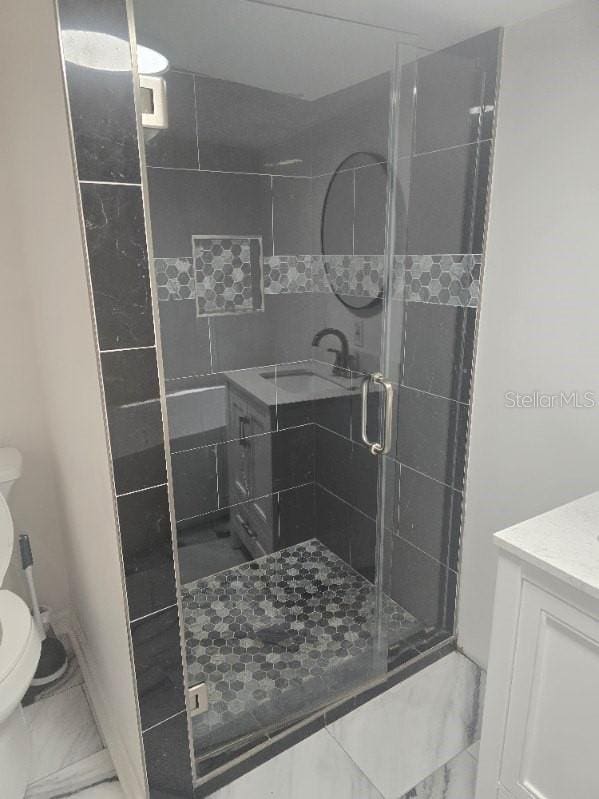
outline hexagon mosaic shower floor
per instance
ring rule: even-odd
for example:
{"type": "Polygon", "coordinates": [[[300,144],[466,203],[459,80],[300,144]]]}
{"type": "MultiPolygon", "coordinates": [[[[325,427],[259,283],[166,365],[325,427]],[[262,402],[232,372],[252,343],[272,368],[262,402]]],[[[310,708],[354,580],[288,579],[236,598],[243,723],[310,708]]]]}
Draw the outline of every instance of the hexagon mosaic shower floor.
{"type": "MultiPolygon", "coordinates": [[[[251,739],[253,745],[273,731],[311,713],[367,678],[374,666],[372,630],[375,618],[375,587],[315,538],[259,559],[184,585],[182,593],[189,684],[207,683],[210,709],[192,720],[196,754],[201,759],[251,739]]],[[[396,603],[386,597],[383,622],[391,645],[422,629],[422,624],[396,603]]]]}

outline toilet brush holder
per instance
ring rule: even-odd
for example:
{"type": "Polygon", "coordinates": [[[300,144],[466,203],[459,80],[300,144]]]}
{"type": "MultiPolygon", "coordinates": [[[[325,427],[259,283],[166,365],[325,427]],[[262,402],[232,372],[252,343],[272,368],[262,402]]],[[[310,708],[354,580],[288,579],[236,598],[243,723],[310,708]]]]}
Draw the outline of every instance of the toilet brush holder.
{"type": "Polygon", "coordinates": [[[37,669],[31,683],[32,687],[42,687],[52,683],[61,678],[67,670],[68,664],[68,658],[65,648],[58,638],[47,634],[45,628],[38,600],[32,573],[33,560],[30,542],[28,534],[20,534],[19,542],[22,566],[30,593],[32,610],[34,621],[38,629],[41,641],[41,653],[37,669]]]}

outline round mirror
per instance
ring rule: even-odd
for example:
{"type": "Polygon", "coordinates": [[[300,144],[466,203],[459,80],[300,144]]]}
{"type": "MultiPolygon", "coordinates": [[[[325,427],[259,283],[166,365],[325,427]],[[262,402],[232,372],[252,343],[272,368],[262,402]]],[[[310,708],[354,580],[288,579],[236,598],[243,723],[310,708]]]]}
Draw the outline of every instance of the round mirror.
{"type": "Polygon", "coordinates": [[[324,270],[333,293],[346,307],[358,312],[376,312],[380,306],[382,290],[375,296],[369,291],[350,293],[346,287],[348,282],[339,280],[339,269],[346,257],[361,254],[374,256],[383,254],[385,240],[387,181],[387,162],[381,154],[358,150],[342,160],[333,173],[327,187],[322,207],[320,237],[321,251],[324,258],[324,270]],[[367,240],[357,240],[362,234],[367,240]]]}

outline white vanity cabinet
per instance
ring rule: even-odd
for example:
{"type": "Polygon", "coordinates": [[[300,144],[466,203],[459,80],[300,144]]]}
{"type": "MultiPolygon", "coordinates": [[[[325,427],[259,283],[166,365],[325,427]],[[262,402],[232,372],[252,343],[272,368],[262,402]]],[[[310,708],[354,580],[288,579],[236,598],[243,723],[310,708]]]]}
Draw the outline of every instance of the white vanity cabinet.
{"type": "Polygon", "coordinates": [[[493,627],[479,763],[476,799],[599,799],[599,492],[529,520],[496,535],[499,558],[493,627]]]}

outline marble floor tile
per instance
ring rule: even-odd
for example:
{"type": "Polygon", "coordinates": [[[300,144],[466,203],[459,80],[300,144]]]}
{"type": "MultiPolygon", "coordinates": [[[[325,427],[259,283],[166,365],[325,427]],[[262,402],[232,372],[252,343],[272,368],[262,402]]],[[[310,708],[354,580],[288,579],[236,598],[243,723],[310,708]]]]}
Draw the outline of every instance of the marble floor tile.
{"type": "Polygon", "coordinates": [[[68,664],[66,672],[60,679],[48,686],[38,687],[30,687],[24,697],[23,704],[25,706],[49,697],[68,689],[83,684],[83,676],[68,634],[65,633],[56,635],[64,645],[68,660],[68,664]]]}
{"type": "Polygon", "coordinates": [[[327,729],[386,799],[397,799],[455,756],[469,747],[479,736],[482,673],[476,665],[459,653],[452,653],[333,723],[327,729]]]}
{"type": "Polygon", "coordinates": [[[380,792],[373,786],[326,730],[321,730],[230,784],[212,794],[210,799],[382,799],[380,792]]]}
{"type": "Polygon", "coordinates": [[[479,756],[480,745],[480,741],[477,741],[476,743],[471,746],[468,750],[469,754],[476,760],[478,760],[479,756]]]}
{"type": "Polygon", "coordinates": [[[53,799],[58,796],[69,795],[75,792],[104,781],[113,779],[117,776],[108,750],[104,749],[72,764],[29,785],[26,794],[26,799],[53,799]]]}
{"type": "Polygon", "coordinates": [[[76,686],[52,696],[33,703],[24,709],[25,718],[31,732],[33,772],[31,782],[37,781],[49,775],[59,771],[102,750],[104,746],[100,737],[85,694],[82,686],[76,686]]]}
{"type": "Polygon", "coordinates": [[[470,754],[469,750],[465,750],[424,780],[418,785],[403,795],[400,799],[474,799],[477,765],[475,758],[470,754]]]}
{"type": "Polygon", "coordinates": [[[69,799],[127,799],[120,786],[119,781],[111,781],[95,785],[79,792],[69,795],[69,799]]]}

